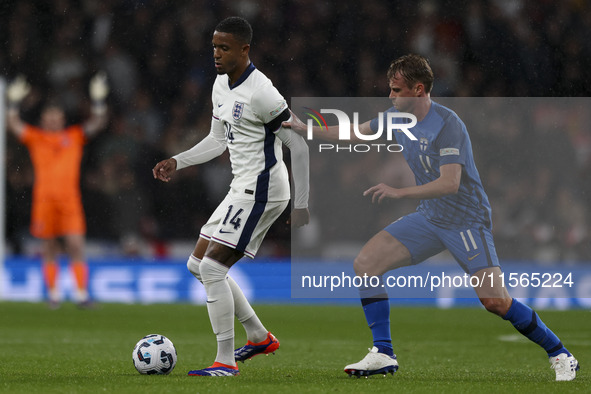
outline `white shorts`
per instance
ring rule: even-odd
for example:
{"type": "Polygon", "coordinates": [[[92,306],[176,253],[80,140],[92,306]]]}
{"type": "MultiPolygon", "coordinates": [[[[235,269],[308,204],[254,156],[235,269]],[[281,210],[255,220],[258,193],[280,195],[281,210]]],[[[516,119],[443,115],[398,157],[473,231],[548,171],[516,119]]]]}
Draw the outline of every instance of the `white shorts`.
{"type": "Polygon", "coordinates": [[[244,253],[247,257],[254,258],[266,234],[271,226],[283,212],[290,200],[269,202],[263,202],[248,200],[238,200],[228,194],[212,214],[205,225],[201,228],[200,237],[210,241],[214,241],[244,253]]]}

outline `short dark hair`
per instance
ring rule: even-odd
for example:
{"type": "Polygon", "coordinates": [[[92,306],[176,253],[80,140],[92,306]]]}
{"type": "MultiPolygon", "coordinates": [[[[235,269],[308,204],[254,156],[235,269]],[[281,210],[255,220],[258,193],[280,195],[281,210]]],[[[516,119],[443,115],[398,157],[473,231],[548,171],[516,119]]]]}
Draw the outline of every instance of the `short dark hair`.
{"type": "Polygon", "coordinates": [[[426,93],[430,93],[433,85],[434,76],[428,60],[422,56],[414,54],[410,54],[401,57],[395,60],[391,63],[387,73],[388,80],[392,80],[398,71],[405,81],[408,87],[412,87],[415,83],[421,83],[424,85],[426,93]]]}
{"type": "Polygon", "coordinates": [[[65,113],[65,109],[64,106],[59,100],[54,97],[50,98],[46,99],[42,106],[41,111],[42,112],[46,111],[46,110],[55,108],[60,110],[65,113]]]}
{"type": "Polygon", "coordinates": [[[234,35],[238,39],[249,45],[250,45],[253,35],[253,31],[251,26],[248,21],[240,17],[232,16],[234,17],[229,17],[219,22],[215,29],[215,31],[227,33],[234,35]]]}

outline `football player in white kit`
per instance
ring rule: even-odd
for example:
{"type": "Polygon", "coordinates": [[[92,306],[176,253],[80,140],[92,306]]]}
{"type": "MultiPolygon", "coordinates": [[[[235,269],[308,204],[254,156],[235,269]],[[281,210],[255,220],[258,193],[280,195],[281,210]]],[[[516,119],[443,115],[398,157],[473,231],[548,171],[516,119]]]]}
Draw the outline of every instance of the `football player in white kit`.
{"type": "Polygon", "coordinates": [[[308,148],[304,139],[290,129],[282,127],[282,122],[288,121],[291,116],[286,101],[266,76],[255,68],[248,57],[253,30],[247,21],[238,17],[230,17],[217,24],[212,41],[215,66],[218,75],[212,90],[213,113],[210,133],[193,148],[158,163],[153,169],[153,177],[167,183],[176,170],[206,162],[218,156],[228,149],[234,177],[227,195],[202,228],[195,248],[187,263],[188,270],[202,282],[206,290],[208,314],[218,343],[217,357],[211,367],[188,372],[193,376],[234,376],[240,374],[235,361],[243,361],[256,355],[273,353],[279,346],[278,340],[264,327],[238,285],[228,274],[229,268],[245,255],[253,259],[269,228],[288,206],[290,197],[289,174],[282,158],[282,144],[290,148],[294,187],[294,207],[289,222],[296,227],[308,224],[309,165],[308,148]],[[248,342],[245,346],[234,350],[234,314],[246,329],[248,342]]]}

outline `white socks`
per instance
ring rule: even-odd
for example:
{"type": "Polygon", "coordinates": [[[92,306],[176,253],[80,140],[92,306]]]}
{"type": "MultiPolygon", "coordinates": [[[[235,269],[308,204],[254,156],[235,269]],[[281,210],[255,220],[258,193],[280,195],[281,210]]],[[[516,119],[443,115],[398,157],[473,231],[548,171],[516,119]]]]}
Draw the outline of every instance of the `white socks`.
{"type": "Polygon", "coordinates": [[[200,275],[207,294],[207,307],[209,316],[213,331],[216,336],[218,343],[218,352],[215,361],[229,365],[235,365],[234,354],[234,303],[232,293],[226,277],[229,268],[206,256],[202,261],[199,266],[200,275]]]}
{"type": "Polygon", "coordinates": [[[206,256],[202,261],[191,255],[187,262],[187,268],[195,277],[203,283],[206,291],[208,311],[213,330],[218,340],[218,355],[215,361],[234,366],[234,340],[233,318],[234,314],[243,325],[246,331],[248,340],[255,343],[265,340],[268,333],[238,285],[227,273],[229,268],[206,256]],[[230,295],[228,303],[228,288],[230,295]]]}
{"type": "Polygon", "coordinates": [[[231,289],[234,301],[235,315],[238,320],[242,323],[247,335],[247,339],[255,343],[265,340],[268,332],[258,317],[239,286],[232,277],[228,275],[227,278],[228,283],[231,289]]]}
{"type": "Polygon", "coordinates": [[[199,265],[201,261],[201,260],[192,255],[191,254],[187,262],[187,269],[201,282],[202,282],[201,277],[199,270],[199,265]]]}

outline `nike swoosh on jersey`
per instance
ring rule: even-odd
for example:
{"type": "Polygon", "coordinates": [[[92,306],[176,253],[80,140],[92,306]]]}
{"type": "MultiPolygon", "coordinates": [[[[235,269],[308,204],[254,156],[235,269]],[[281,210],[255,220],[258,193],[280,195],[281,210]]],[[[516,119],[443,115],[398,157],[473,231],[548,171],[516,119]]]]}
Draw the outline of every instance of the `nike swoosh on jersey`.
{"type": "Polygon", "coordinates": [[[224,234],[229,234],[234,232],[232,231],[224,231],[222,228],[221,230],[220,228],[219,233],[224,234]]]}
{"type": "Polygon", "coordinates": [[[467,260],[471,261],[475,258],[481,254],[482,253],[479,253],[473,256],[467,258],[469,259],[467,260]]]}

